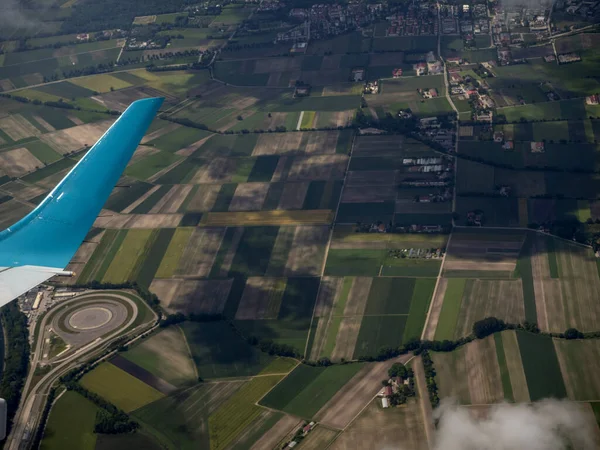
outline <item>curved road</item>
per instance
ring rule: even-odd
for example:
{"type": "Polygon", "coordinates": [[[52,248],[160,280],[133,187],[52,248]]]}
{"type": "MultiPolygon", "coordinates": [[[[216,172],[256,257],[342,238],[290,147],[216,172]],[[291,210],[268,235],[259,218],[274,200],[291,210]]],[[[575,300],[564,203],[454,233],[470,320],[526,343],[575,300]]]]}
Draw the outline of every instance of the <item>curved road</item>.
{"type": "Polygon", "coordinates": [[[44,329],[47,324],[47,319],[58,309],[76,302],[84,300],[91,295],[99,295],[98,291],[85,293],[62,303],[45,315],[40,326],[40,332],[35,343],[35,348],[29,374],[24,387],[20,405],[15,417],[12,430],[4,447],[9,450],[17,450],[27,447],[33,435],[30,435],[28,441],[23,440],[25,433],[29,428],[32,433],[34,432],[44,407],[39,406],[36,411],[34,407],[39,397],[47,395],[53,382],[71,369],[72,364],[77,363],[79,358],[108,345],[136,320],[138,312],[138,308],[135,302],[125,296],[113,293],[107,293],[102,296],[122,300],[132,306],[133,313],[130,319],[108,336],[99,338],[76,350],[70,355],[60,360],[60,363],[49,372],[31,389],[31,385],[36,368],[42,354],[42,347],[44,340],[44,329]]]}

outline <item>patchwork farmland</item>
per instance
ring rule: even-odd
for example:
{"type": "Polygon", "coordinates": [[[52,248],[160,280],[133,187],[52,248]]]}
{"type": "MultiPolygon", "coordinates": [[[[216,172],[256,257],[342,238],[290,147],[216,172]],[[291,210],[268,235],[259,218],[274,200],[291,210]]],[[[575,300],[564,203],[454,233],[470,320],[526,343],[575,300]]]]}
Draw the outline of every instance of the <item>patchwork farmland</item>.
{"type": "MultiPolygon", "coordinates": [[[[476,33],[472,49],[465,49],[462,37],[442,35],[439,40],[443,58],[462,57],[456,72],[417,76],[413,63],[436,56],[438,36],[389,36],[389,20],[328,39],[312,39],[304,50],[289,57],[290,44],[273,44],[277,32],[234,33],[240,24],[274,25],[269,14],[252,15],[251,5],[227,5],[204,14],[137,12],[121,29],[156,32],[166,49],[132,49],[124,37],[78,43],[78,33],[59,35],[59,29],[0,43],[0,89],[17,98],[0,97],[0,226],[7,227],[35,208],[134,99],[160,96],[166,101],[68,269],[78,274],[66,283],[96,286],[100,283],[134,283],[156,295],[168,320],[186,320],[157,329],[85,374],[78,383],[126,412],[141,425],[140,432],[128,435],[95,435],[96,406],[72,391],[60,397],[51,413],[43,448],[64,448],[63,432],[79,448],[282,449],[312,419],[318,423],[300,444],[302,448],[369,448],[373,443],[430,449],[433,427],[421,357],[413,359],[418,395],[399,408],[383,408],[375,397],[392,362],[408,362],[409,354],[390,361],[366,362],[386,358],[404,344],[417,340],[452,341],[471,336],[474,323],[489,316],[511,323],[533,323],[556,338],[513,329],[467,343],[450,352],[431,352],[439,398],[457,398],[460,404],[482,411],[499,402],[528,403],[552,396],[583,402],[590,418],[600,394],[596,363],[600,352],[595,339],[563,339],[564,331],[598,332],[600,280],[594,249],[572,241],[573,237],[597,247],[599,109],[583,100],[598,91],[594,33],[583,33],[586,44],[556,39],[557,49],[583,52],[587,79],[571,80],[573,67],[540,62],[553,46],[536,44],[512,49],[528,63],[491,66],[491,76],[482,77],[479,62],[495,61],[498,52],[488,37],[476,33]],[[488,84],[494,117],[489,124],[474,119],[466,96],[446,96],[457,76],[488,84]],[[438,117],[440,128],[454,129],[454,105],[461,121],[449,152],[418,130],[423,119],[438,117]],[[195,69],[206,49],[219,50],[210,70],[195,69]],[[365,83],[350,80],[354,70],[363,70],[364,81],[378,81],[376,92],[364,95],[365,83]],[[78,72],[87,67],[110,66],[119,59],[118,70],[90,75],[78,72]],[[400,110],[413,118],[398,120],[400,110]],[[309,95],[296,95],[304,85],[309,95]]],[[[50,12],[68,26],[73,0],[50,12]]]]}

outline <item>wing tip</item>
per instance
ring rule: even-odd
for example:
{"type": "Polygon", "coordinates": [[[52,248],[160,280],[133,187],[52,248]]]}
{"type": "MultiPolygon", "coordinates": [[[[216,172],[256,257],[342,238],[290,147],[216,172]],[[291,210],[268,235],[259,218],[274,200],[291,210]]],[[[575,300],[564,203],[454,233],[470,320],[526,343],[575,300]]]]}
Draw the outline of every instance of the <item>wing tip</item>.
{"type": "Polygon", "coordinates": [[[131,103],[131,107],[133,105],[141,105],[149,103],[157,107],[157,108],[160,107],[165,99],[164,97],[152,97],[150,98],[146,98],[137,100],[131,103]]]}

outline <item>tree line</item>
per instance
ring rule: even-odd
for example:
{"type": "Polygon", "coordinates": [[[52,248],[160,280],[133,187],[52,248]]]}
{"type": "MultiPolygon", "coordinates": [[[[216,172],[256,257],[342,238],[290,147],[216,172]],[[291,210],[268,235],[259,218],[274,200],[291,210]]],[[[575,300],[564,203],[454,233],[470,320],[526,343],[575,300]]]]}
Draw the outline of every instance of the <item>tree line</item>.
{"type": "Polygon", "coordinates": [[[7,352],[4,356],[4,369],[0,383],[0,397],[6,400],[8,413],[7,420],[7,432],[9,432],[16,412],[18,408],[25,380],[28,372],[30,352],[29,335],[27,322],[27,318],[20,310],[16,301],[7,304],[0,309],[0,318],[7,342],[5,346],[7,352]]]}

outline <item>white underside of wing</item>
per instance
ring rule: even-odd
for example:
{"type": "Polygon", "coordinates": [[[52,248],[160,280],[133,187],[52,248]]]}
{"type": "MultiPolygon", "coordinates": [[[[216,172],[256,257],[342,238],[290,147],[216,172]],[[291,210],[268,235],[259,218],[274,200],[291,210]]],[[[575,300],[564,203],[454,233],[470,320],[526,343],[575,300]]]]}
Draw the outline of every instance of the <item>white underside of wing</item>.
{"type": "Polygon", "coordinates": [[[18,267],[0,268],[0,307],[6,304],[57,274],[63,272],[63,269],[37,266],[20,266],[18,267]]]}

